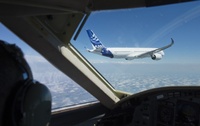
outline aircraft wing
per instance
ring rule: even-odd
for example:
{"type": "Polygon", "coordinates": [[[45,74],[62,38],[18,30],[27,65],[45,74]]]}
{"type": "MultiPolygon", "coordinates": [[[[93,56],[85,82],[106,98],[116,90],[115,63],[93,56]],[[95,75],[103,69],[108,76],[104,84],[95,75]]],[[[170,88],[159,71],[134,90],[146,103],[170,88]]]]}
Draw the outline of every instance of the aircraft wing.
{"type": "Polygon", "coordinates": [[[174,44],[174,41],[171,37],[171,43],[168,45],[160,48],[154,49],[156,50],[149,51],[145,53],[141,53],[143,54],[136,56],[139,57],[137,58],[142,57],[140,58],[145,57],[148,55],[151,55],[155,53],[159,52],[166,49],[170,47],[174,44]]]}

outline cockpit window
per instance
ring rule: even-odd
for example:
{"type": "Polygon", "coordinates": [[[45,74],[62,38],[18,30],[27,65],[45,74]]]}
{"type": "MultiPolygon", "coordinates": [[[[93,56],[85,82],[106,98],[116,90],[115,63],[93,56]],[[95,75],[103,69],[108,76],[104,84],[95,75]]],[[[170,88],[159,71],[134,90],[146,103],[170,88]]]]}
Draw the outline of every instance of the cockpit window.
{"type": "Polygon", "coordinates": [[[60,71],[52,65],[44,58],[14,34],[1,24],[0,25],[0,29],[1,33],[0,34],[0,38],[5,41],[11,43],[18,45],[21,48],[28,63],[31,68],[33,74],[33,78],[41,83],[45,84],[50,90],[52,95],[52,109],[54,109],[73,105],[78,104],[95,101],[97,101],[97,99],[95,98],[77,84],[67,76],[60,71]]]}
{"type": "Polygon", "coordinates": [[[87,60],[104,76],[115,89],[133,93],[137,93],[145,90],[159,87],[174,86],[184,86],[188,85],[199,86],[200,80],[200,48],[199,50],[200,44],[200,2],[198,1],[193,2],[146,8],[127,9],[121,10],[99,11],[92,13],[82,29],[79,36],[76,40],[71,40],[72,43],[87,60]]]}

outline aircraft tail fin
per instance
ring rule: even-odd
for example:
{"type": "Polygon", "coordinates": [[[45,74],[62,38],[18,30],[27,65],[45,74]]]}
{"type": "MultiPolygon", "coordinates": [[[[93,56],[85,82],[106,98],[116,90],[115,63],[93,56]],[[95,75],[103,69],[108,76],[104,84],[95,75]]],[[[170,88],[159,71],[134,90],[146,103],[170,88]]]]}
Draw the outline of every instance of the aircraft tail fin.
{"type": "Polygon", "coordinates": [[[89,30],[86,30],[92,45],[94,49],[100,49],[105,47],[97,37],[92,30],[88,29],[89,30]]]}

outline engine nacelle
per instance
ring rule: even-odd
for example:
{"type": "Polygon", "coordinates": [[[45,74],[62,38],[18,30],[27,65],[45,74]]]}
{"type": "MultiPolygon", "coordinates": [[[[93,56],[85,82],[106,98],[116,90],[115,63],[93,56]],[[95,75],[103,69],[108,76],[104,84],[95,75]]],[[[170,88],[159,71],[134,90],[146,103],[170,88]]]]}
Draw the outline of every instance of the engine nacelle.
{"type": "Polygon", "coordinates": [[[162,55],[157,53],[155,54],[154,54],[150,57],[154,60],[158,60],[162,59],[162,55]]]}

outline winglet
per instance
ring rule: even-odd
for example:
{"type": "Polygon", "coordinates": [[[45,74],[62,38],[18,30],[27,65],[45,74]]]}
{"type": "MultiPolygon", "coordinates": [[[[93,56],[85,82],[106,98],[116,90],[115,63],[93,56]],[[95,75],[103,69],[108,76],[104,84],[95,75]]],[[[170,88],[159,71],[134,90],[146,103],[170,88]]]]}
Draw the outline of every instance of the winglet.
{"type": "Polygon", "coordinates": [[[170,46],[172,46],[174,43],[174,41],[171,37],[171,42],[170,46]]]}
{"type": "Polygon", "coordinates": [[[170,47],[174,44],[174,41],[171,37],[171,43],[169,45],[159,48],[155,50],[154,51],[154,52],[158,52],[162,50],[164,50],[170,47]]]}

